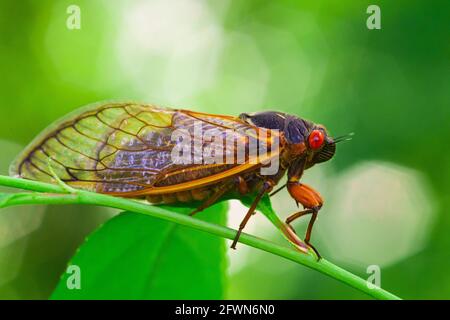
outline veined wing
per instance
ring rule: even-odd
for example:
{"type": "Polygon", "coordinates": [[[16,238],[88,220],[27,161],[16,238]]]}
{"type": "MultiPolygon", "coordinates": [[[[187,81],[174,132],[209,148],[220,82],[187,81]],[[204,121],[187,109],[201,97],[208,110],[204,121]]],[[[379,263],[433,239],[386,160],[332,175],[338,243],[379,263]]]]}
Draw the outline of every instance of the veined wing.
{"type": "MultiPolygon", "coordinates": [[[[52,158],[51,167],[59,178],[70,185],[94,191],[125,196],[165,193],[186,190],[214,183],[220,180],[258,167],[270,155],[264,155],[257,159],[246,158],[244,163],[238,164],[215,163],[207,164],[195,162],[204,150],[209,150],[212,154],[221,148],[225,158],[236,153],[237,144],[230,148],[215,139],[208,141],[201,140],[201,149],[191,148],[191,158],[194,163],[177,163],[172,160],[172,150],[183,142],[172,138],[175,130],[183,130],[195,137],[192,142],[192,146],[199,141],[195,131],[200,124],[202,132],[207,132],[213,136],[231,136],[238,143],[245,143],[249,136],[256,136],[259,140],[258,129],[249,125],[234,117],[212,115],[184,110],[178,110],[131,102],[129,103],[103,103],[90,106],[74,112],[51,126],[43,132],[28,146],[11,166],[10,174],[29,179],[50,182],[55,182],[49,170],[48,158],[52,158]]],[[[260,138],[262,144],[267,141],[260,138]]]]}

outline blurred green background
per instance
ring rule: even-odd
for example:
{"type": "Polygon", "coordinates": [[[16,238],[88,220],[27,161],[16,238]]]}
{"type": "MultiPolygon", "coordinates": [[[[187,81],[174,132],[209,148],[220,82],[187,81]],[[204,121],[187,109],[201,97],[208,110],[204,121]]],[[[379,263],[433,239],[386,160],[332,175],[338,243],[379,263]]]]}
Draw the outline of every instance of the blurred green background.
{"type": "MultiPolygon", "coordinates": [[[[404,298],[450,298],[450,147],[450,2],[398,1],[263,1],[151,0],[21,1],[1,0],[0,5],[0,139],[0,171],[5,175],[12,159],[39,132],[53,121],[80,106],[101,100],[130,99],[214,113],[236,115],[240,113],[274,109],[290,113],[324,124],[335,136],[355,131],[354,140],[340,145],[334,160],[307,171],[305,180],[321,192],[326,200],[313,234],[313,242],[324,257],[366,278],[368,265],[381,266],[381,286],[404,298]],[[366,7],[375,3],[381,7],[381,30],[368,30],[366,7]],[[67,9],[73,3],[81,8],[81,29],[71,30],[66,27],[67,9]]],[[[5,208],[0,215],[0,298],[48,298],[70,258],[87,234],[116,212],[108,208],[42,207],[5,208]]],[[[238,251],[229,252],[228,286],[225,299],[358,299],[366,296],[332,279],[266,253],[241,246],[238,251]]],[[[250,221],[247,232],[282,242],[281,237],[261,215],[250,221]]],[[[287,192],[280,192],[273,200],[274,206],[283,218],[297,209],[287,192]]],[[[230,226],[236,227],[246,210],[234,200],[228,220],[230,226]]],[[[302,233],[306,223],[298,222],[296,226],[302,233]]]]}

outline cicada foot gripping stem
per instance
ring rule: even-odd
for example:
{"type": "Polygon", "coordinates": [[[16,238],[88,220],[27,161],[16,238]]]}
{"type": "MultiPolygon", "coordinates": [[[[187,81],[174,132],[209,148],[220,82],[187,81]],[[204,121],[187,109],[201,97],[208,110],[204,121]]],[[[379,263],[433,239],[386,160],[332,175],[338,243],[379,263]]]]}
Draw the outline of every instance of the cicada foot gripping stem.
{"type": "Polygon", "coordinates": [[[290,194],[296,201],[298,203],[302,204],[305,210],[300,211],[295,213],[291,215],[286,219],[286,223],[293,232],[295,232],[291,224],[295,220],[305,215],[311,214],[311,218],[308,225],[304,241],[315,253],[320,260],[321,256],[317,250],[310,242],[311,239],[313,226],[317,218],[318,213],[321,208],[323,204],[323,200],[319,193],[309,186],[298,182],[288,182],[287,187],[290,194]]]}

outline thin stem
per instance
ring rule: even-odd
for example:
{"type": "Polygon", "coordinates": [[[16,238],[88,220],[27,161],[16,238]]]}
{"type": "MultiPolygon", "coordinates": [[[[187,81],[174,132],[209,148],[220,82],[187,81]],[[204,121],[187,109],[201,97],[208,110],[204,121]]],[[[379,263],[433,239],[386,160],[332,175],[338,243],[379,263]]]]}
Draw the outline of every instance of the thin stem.
{"type": "MultiPolygon", "coordinates": [[[[10,187],[47,193],[25,193],[1,194],[0,199],[0,208],[18,205],[37,204],[81,204],[105,206],[148,215],[186,226],[228,239],[234,239],[237,230],[210,223],[185,215],[169,211],[161,207],[149,205],[143,202],[80,190],[70,194],[60,186],[34,181],[15,178],[0,175],[0,185],[10,187]]],[[[280,256],[318,271],[348,285],[377,299],[401,299],[389,292],[380,288],[370,289],[365,280],[343,269],[324,259],[318,261],[313,255],[305,254],[291,248],[285,247],[257,237],[243,233],[240,238],[239,242],[264,251],[280,256]]]]}

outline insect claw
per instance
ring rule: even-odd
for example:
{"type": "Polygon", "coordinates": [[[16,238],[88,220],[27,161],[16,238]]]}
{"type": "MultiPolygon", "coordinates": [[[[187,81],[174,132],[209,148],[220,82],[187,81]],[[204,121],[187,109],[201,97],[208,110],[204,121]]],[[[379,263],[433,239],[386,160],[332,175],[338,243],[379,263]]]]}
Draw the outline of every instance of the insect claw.
{"type": "Polygon", "coordinates": [[[311,244],[309,243],[307,243],[307,245],[309,248],[315,255],[317,259],[317,261],[320,261],[322,257],[321,256],[317,249],[311,244]]]}

